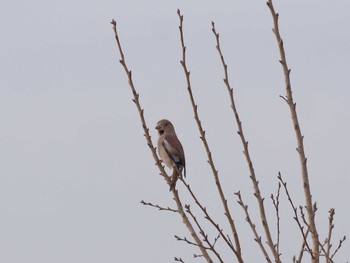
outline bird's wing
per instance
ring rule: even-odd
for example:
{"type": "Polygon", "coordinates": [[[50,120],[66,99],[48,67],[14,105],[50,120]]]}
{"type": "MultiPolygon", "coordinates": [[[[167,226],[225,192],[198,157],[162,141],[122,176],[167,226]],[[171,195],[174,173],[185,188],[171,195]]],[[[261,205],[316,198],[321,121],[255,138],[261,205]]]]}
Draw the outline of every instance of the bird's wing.
{"type": "Polygon", "coordinates": [[[178,165],[179,164],[181,164],[183,166],[185,165],[185,161],[183,149],[181,144],[177,137],[173,135],[166,135],[164,139],[162,144],[169,157],[172,161],[178,165]]]}

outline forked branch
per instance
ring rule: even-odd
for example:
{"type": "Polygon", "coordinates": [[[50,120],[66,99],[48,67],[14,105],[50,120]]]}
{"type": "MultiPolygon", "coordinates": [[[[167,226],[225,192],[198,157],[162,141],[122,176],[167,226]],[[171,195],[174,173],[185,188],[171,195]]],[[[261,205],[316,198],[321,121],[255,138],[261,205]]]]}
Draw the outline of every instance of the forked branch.
{"type": "Polygon", "coordinates": [[[304,145],[303,140],[304,138],[301,131],[297,114],[296,108],[296,104],[293,99],[291,82],[290,77],[291,70],[288,68],[283,41],[280,35],[278,22],[279,14],[275,11],[272,0],[268,0],[267,5],[270,9],[273,20],[274,26],[273,31],[275,35],[277,42],[280,54],[280,62],[282,66],[284,74],[285,81],[286,95],[285,97],[290,110],[292,121],[298,145],[297,149],[299,156],[301,168],[301,174],[303,183],[304,193],[308,217],[308,223],[310,230],[312,241],[312,263],[319,263],[319,254],[320,250],[319,243],[319,238],[316,226],[315,219],[315,212],[313,208],[312,196],[309,181],[308,171],[307,164],[307,159],[305,155],[304,145]]]}
{"type": "Polygon", "coordinates": [[[193,95],[191,85],[190,76],[190,72],[187,67],[186,60],[186,47],[184,43],[183,24],[183,16],[178,9],[178,14],[180,22],[180,26],[179,27],[181,42],[182,56],[182,60],[180,61],[184,71],[186,79],[187,87],[189,94],[194,113],[194,117],[196,121],[199,130],[200,136],[205,148],[208,158],[208,162],[212,170],[217,188],[224,208],[224,210],[232,231],[235,243],[235,249],[236,253],[235,254],[238,262],[243,263],[239,238],[233,218],[230,211],[228,207],[227,200],[222,189],[218,173],[218,171],[215,166],[212,156],[206,137],[206,135],[201,123],[198,112],[198,108],[193,95]]]}
{"type": "MultiPolygon", "coordinates": [[[[121,59],[119,61],[123,67],[127,76],[129,85],[134,97],[133,101],[137,107],[147,143],[151,151],[156,164],[158,167],[161,174],[168,183],[170,185],[171,182],[169,177],[166,173],[156,153],[156,149],[153,145],[150,134],[149,133],[149,129],[146,123],[144,116],[144,112],[139,101],[139,95],[136,90],[133,81],[131,72],[128,68],[126,63],[125,58],[119,38],[117,30],[117,24],[115,20],[112,20],[111,25],[112,23],[114,33],[121,59]]],[[[186,226],[188,230],[198,246],[203,256],[209,263],[213,262],[211,258],[204,247],[201,241],[188,218],[185,212],[177,191],[176,189],[172,189],[172,191],[177,208],[178,212],[182,218],[183,222],[186,226]]]]}
{"type": "Polygon", "coordinates": [[[244,203],[242,198],[240,192],[235,193],[235,194],[238,198],[238,202],[244,211],[246,216],[246,220],[248,223],[250,227],[253,232],[255,239],[254,239],[258,244],[267,262],[270,263],[272,262],[262,242],[261,236],[258,233],[256,229],[256,226],[251,219],[248,209],[248,205],[247,205],[244,203]]]}
{"type": "Polygon", "coordinates": [[[245,138],[241,121],[237,110],[235,104],[233,93],[233,89],[230,84],[228,76],[227,64],[225,62],[223,54],[221,50],[220,43],[219,35],[216,31],[214,22],[212,22],[212,30],[215,36],[216,40],[216,47],[219,53],[224,70],[224,82],[226,86],[230,98],[231,106],[238,128],[238,133],[241,139],[244,151],[243,152],[246,158],[250,174],[254,189],[254,194],[258,202],[259,206],[260,216],[267,242],[276,262],[279,263],[280,261],[280,256],[276,248],[272,239],[270,230],[268,222],[266,215],[264,204],[264,199],[261,195],[259,187],[259,183],[256,177],[254,167],[250,155],[248,146],[248,142],[245,138]]]}

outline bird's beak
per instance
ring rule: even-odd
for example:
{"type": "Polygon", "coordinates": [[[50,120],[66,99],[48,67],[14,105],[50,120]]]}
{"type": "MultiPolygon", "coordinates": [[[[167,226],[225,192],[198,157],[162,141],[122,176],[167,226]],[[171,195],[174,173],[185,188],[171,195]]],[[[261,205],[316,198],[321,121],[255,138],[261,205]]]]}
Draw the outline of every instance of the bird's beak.
{"type": "Polygon", "coordinates": [[[157,125],[155,128],[155,129],[160,130],[164,129],[163,128],[163,126],[161,125],[157,125]]]}

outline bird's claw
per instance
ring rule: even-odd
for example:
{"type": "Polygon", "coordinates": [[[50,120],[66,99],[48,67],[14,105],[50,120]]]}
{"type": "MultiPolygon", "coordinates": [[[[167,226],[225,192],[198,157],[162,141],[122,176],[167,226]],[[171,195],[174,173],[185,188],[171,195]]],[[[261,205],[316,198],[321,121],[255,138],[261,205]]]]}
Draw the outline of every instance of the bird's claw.
{"type": "Polygon", "coordinates": [[[158,159],[155,164],[156,166],[159,165],[160,165],[164,162],[162,160],[158,159]]]}

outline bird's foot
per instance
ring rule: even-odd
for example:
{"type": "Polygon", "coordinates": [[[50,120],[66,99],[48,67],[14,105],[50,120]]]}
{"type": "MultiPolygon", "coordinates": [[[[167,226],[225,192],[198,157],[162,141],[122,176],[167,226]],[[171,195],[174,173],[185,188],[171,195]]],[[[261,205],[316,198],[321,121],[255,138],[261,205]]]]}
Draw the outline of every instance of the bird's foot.
{"type": "Polygon", "coordinates": [[[164,162],[162,160],[158,159],[155,164],[156,166],[159,165],[160,165],[164,162]]]}

